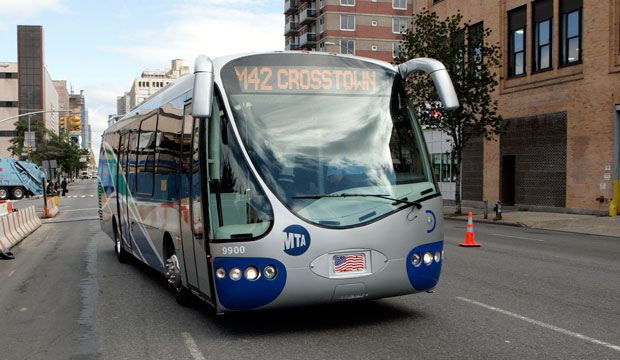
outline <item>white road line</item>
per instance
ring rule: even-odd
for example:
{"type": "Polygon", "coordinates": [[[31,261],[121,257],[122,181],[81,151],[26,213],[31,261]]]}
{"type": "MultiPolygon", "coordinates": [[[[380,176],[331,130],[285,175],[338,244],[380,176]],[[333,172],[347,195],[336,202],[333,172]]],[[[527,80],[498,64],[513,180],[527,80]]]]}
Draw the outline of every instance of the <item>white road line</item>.
{"type": "Polygon", "coordinates": [[[86,208],[82,209],[75,209],[67,210],[63,210],[63,212],[70,212],[79,211],[96,210],[100,210],[97,208],[86,208]]]}
{"type": "Polygon", "coordinates": [[[499,234],[491,234],[494,236],[506,237],[511,238],[515,238],[529,240],[543,242],[546,240],[532,238],[524,237],[514,236],[499,234]]]}
{"type": "Polygon", "coordinates": [[[184,337],[184,341],[191,355],[194,360],[206,360],[206,359],[199,349],[191,334],[187,333],[188,332],[184,332],[180,334],[184,337]]]}
{"type": "Polygon", "coordinates": [[[482,303],[469,299],[461,297],[456,297],[457,299],[494,311],[525,321],[531,324],[537,325],[554,331],[589,342],[594,344],[601,345],[610,349],[620,352],[620,346],[615,345],[602,341],[568,330],[533,319],[514,313],[501,309],[482,303]]]}
{"type": "Polygon", "coordinates": [[[83,198],[84,198],[87,196],[85,195],[80,196],[83,198]]]}

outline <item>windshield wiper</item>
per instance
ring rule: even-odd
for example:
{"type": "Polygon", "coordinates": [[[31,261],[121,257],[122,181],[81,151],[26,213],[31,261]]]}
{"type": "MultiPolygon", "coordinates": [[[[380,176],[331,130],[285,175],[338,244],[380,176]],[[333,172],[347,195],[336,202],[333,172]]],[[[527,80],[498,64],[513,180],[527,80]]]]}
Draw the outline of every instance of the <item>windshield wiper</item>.
{"type": "Polygon", "coordinates": [[[392,205],[396,205],[400,203],[406,204],[410,206],[414,206],[419,210],[422,206],[421,202],[414,201],[408,201],[406,197],[402,199],[393,198],[383,194],[369,194],[347,193],[340,194],[321,194],[313,195],[295,196],[291,198],[296,199],[312,199],[329,198],[362,197],[370,197],[381,198],[387,200],[393,201],[392,205]]]}

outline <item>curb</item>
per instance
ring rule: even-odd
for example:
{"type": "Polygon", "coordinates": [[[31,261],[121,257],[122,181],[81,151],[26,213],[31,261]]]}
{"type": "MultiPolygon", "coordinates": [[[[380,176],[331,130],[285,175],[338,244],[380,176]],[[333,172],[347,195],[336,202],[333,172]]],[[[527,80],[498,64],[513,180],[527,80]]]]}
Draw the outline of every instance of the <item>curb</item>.
{"type": "MultiPolygon", "coordinates": [[[[495,221],[482,219],[482,220],[473,218],[473,221],[480,223],[499,225],[517,227],[530,228],[532,228],[522,223],[502,222],[495,221]]],[[[453,217],[448,217],[444,216],[444,220],[465,221],[469,220],[467,218],[453,217]]]]}
{"type": "MultiPolygon", "coordinates": [[[[540,227],[535,227],[526,225],[521,223],[498,222],[490,220],[478,220],[474,219],[475,222],[487,224],[501,225],[505,226],[518,227],[528,229],[543,230],[547,231],[560,232],[572,234],[582,235],[587,234],[587,235],[604,237],[616,239],[620,239],[620,237],[616,236],[600,234],[592,233],[586,233],[566,230],[556,229],[552,229],[540,227]]],[[[467,221],[467,218],[462,219],[457,217],[444,217],[445,220],[463,221],[467,221]]]]}

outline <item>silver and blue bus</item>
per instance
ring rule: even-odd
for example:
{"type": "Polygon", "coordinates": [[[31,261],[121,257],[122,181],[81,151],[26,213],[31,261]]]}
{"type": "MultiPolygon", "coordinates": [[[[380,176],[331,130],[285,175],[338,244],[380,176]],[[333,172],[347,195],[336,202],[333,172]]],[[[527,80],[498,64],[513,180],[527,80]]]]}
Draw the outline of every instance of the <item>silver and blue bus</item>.
{"type": "Polygon", "coordinates": [[[214,306],[218,313],[389,297],[432,290],[438,282],[443,258],[443,211],[441,195],[432,170],[422,132],[402,85],[409,74],[420,70],[430,75],[445,109],[459,107],[449,75],[441,63],[431,59],[414,59],[398,66],[365,58],[335,54],[291,52],[273,52],[211,58],[199,56],[193,73],[175,81],[133,109],[103,133],[99,162],[100,227],[114,240],[114,249],[120,263],[136,258],[161,273],[175,289],[178,303],[185,304],[193,295],[214,306]]]}

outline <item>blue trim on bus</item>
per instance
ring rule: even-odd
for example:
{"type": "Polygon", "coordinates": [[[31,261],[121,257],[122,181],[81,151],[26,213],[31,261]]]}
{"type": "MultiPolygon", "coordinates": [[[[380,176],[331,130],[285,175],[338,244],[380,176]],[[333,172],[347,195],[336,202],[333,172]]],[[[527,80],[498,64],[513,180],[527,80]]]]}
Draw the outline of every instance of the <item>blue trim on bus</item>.
{"type": "Polygon", "coordinates": [[[215,279],[215,287],[220,304],[224,307],[233,310],[245,310],[254,309],[268,304],[277,298],[281,293],[285,285],[287,276],[286,270],[283,264],[275,259],[265,258],[221,258],[214,258],[214,271],[221,267],[226,270],[226,277],[223,279],[215,279]],[[248,280],[242,275],[241,279],[236,281],[230,278],[230,270],[235,267],[240,268],[243,273],[248,266],[254,266],[258,268],[261,273],[260,277],[256,280],[252,281],[248,280]],[[277,276],[271,280],[267,279],[262,273],[263,269],[268,265],[274,265],[277,269],[277,276]]]}
{"type": "Polygon", "coordinates": [[[410,251],[406,259],[406,267],[408,276],[412,286],[419,291],[424,291],[434,288],[438,282],[440,275],[443,259],[443,253],[440,260],[437,264],[434,259],[430,265],[426,265],[423,261],[417,266],[413,265],[411,260],[414,253],[419,253],[422,259],[425,253],[430,251],[433,255],[438,251],[442,254],[443,246],[443,241],[427,244],[425,244],[417,247],[410,251]]]}

